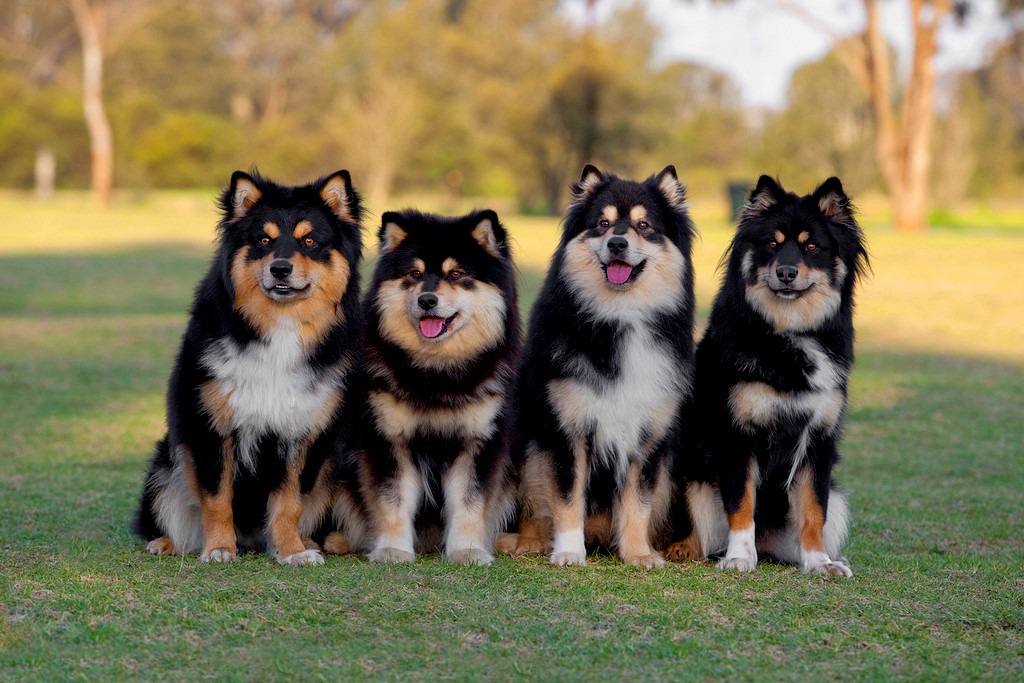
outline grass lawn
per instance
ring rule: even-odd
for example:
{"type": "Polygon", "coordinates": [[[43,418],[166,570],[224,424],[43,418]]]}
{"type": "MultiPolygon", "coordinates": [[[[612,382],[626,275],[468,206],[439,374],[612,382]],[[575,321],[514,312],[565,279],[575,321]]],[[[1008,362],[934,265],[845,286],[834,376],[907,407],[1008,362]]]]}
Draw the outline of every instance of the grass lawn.
{"type": "MultiPolygon", "coordinates": [[[[215,220],[211,195],[163,194],[100,214],[75,195],[44,207],[19,194],[0,195],[0,397],[0,680],[339,680],[375,675],[385,679],[522,680],[838,679],[1021,680],[1024,668],[1024,228],[959,218],[925,236],[898,236],[866,220],[875,273],[859,290],[858,363],[852,376],[850,416],[838,478],[848,490],[855,521],[847,552],[856,576],[829,582],[765,563],[752,575],[722,574],[708,564],[675,565],[648,573],[599,557],[587,568],[554,569],[538,558],[501,558],[491,567],[452,567],[432,556],[403,567],[371,565],[361,558],[331,558],[323,567],[281,568],[265,555],[245,555],[232,565],[201,565],[196,557],[161,559],[148,556],[127,530],[152,444],[163,432],[163,392],[194,285],[206,266],[215,220]]],[[[504,221],[517,242],[525,308],[535,295],[558,230],[553,220],[509,216],[504,221]]],[[[703,236],[695,248],[702,320],[716,286],[715,265],[730,235],[723,217],[698,204],[694,212],[703,236]]]]}

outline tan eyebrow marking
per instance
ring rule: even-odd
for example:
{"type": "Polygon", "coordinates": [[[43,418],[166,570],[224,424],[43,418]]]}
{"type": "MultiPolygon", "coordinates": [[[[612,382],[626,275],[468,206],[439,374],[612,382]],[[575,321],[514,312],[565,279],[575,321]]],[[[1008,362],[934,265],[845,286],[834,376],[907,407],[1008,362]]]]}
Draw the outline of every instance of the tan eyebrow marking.
{"type": "Polygon", "coordinates": [[[276,223],[268,222],[263,225],[263,229],[267,236],[273,239],[277,239],[280,235],[280,228],[276,223]]]}
{"type": "Polygon", "coordinates": [[[618,219],[618,211],[616,207],[612,205],[608,205],[602,210],[602,214],[605,219],[612,223],[616,222],[618,219]]]}
{"type": "Polygon", "coordinates": [[[774,234],[775,241],[780,244],[784,242],[785,240],[785,235],[780,231],[776,230],[774,234]]]}
{"type": "Polygon", "coordinates": [[[805,243],[809,240],[810,236],[808,231],[802,231],[797,238],[801,244],[805,243]]]}
{"type": "Polygon", "coordinates": [[[426,271],[425,262],[421,259],[418,258],[413,260],[413,269],[421,272],[421,273],[426,271]]]}
{"type": "Polygon", "coordinates": [[[308,221],[302,220],[294,227],[293,235],[296,239],[300,239],[311,233],[314,227],[308,221]]]}
{"type": "Polygon", "coordinates": [[[450,273],[452,270],[461,269],[459,263],[453,258],[447,258],[442,265],[442,272],[446,274],[450,273]]]}
{"type": "Polygon", "coordinates": [[[635,224],[642,220],[646,220],[647,216],[646,208],[640,205],[636,205],[630,209],[630,218],[632,223],[635,224]]]}

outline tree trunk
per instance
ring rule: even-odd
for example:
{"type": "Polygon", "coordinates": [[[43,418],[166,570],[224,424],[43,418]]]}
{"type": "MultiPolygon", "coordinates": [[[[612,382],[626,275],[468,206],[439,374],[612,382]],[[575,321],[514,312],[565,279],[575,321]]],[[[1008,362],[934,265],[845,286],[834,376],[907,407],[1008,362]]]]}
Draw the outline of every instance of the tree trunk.
{"type": "Polygon", "coordinates": [[[83,49],[83,106],[90,139],[91,155],[91,183],[94,200],[99,207],[109,207],[112,184],[113,164],[113,144],[111,127],[105,112],[102,97],[103,64],[102,43],[102,31],[106,16],[103,9],[90,7],[88,0],[70,0],[83,49]]]}
{"type": "Polygon", "coordinates": [[[931,160],[931,142],[934,117],[933,105],[935,76],[932,62],[936,49],[936,35],[939,24],[951,11],[951,0],[910,0],[914,45],[911,68],[898,119],[895,111],[890,80],[891,69],[888,48],[882,30],[880,16],[880,0],[864,0],[867,19],[864,41],[867,66],[867,90],[874,107],[877,130],[876,152],[892,203],[894,228],[903,231],[923,231],[927,226],[928,190],[928,172],[931,160]]]}

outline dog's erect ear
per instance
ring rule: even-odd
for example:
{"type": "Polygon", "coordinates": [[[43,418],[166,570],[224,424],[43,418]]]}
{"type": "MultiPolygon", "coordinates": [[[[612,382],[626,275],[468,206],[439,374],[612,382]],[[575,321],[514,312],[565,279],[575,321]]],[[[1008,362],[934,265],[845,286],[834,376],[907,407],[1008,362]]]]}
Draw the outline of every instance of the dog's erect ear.
{"type": "Polygon", "coordinates": [[[591,194],[596,187],[607,179],[594,165],[588,164],[584,168],[581,175],[580,180],[572,185],[572,193],[575,200],[579,201],[591,194]]]}
{"type": "Polygon", "coordinates": [[[826,217],[841,223],[847,222],[850,217],[849,199],[845,193],[839,179],[833,176],[824,181],[812,194],[812,199],[822,214],[826,217]]]}
{"type": "Polygon", "coordinates": [[[767,175],[761,175],[756,186],[751,192],[741,217],[746,218],[760,215],[776,204],[786,195],[785,191],[776,180],[767,175]]]}
{"type": "Polygon", "coordinates": [[[245,217],[251,209],[262,197],[257,181],[243,171],[235,171],[231,178],[230,185],[225,197],[226,201],[225,211],[229,217],[229,222],[235,222],[245,217]]]}
{"type": "Polygon", "coordinates": [[[378,234],[379,240],[379,253],[382,255],[390,253],[396,249],[408,235],[407,231],[401,226],[404,221],[404,217],[401,213],[393,212],[386,212],[382,217],[382,226],[378,234]]]}
{"type": "Polygon", "coordinates": [[[345,221],[354,221],[353,202],[353,194],[350,173],[346,170],[340,170],[320,181],[319,186],[319,194],[323,201],[336,217],[345,221]]]}
{"type": "Polygon", "coordinates": [[[685,208],[685,189],[678,179],[674,165],[667,165],[655,178],[656,183],[659,190],[664,196],[671,208],[678,210],[685,208]]]}
{"type": "Polygon", "coordinates": [[[505,242],[506,234],[498,219],[497,213],[492,210],[483,210],[474,215],[472,222],[474,226],[471,233],[473,237],[488,253],[497,258],[504,257],[501,250],[505,242]]]}

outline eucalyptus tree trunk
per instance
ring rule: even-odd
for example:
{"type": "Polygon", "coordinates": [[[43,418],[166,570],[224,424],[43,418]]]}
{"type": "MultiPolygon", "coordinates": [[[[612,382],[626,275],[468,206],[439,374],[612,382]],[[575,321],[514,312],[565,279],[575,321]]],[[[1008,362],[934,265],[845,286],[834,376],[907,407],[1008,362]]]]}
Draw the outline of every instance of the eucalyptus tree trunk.
{"type": "Polygon", "coordinates": [[[83,51],[83,106],[90,140],[91,156],[91,184],[94,200],[98,206],[105,208],[109,206],[112,185],[113,167],[113,143],[111,127],[104,108],[102,92],[103,70],[102,38],[106,20],[105,7],[91,6],[88,0],[70,0],[83,51]]]}

